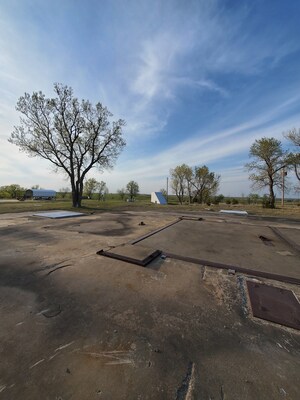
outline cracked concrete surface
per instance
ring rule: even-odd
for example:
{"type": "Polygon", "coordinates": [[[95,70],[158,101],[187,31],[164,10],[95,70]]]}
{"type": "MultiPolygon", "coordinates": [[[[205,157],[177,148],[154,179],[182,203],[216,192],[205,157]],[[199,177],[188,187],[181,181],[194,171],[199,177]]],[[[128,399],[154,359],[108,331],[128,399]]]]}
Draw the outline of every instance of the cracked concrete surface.
{"type": "MultiPolygon", "coordinates": [[[[145,268],[96,255],[97,250],[127,243],[175,220],[173,215],[142,213],[108,213],[64,220],[34,219],[29,213],[0,216],[0,361],[0,399],[81,399],[238,399],[298,399],[300,390],[300,335],[298,331],[251,317],[245,280],[255,278],[176,260],[158,258],[145,268]]],[[[300,286],[271,281],[271,285],[291,289],[300,298],[300,286]]],[[[222,247],[221,227],[226,224],[218,224],[215,247],[222,247]]],[[[251,226],[255,226],[255,234],[265,230],[262,222],[251,221],[251,226]]],[[[299,257],[278,256],[284,259],[295,260],[291,268],[300,268],[299,257]]],[[[246,232],[248,220],[225,217],[220,221],[242,221],[246,232]]],[[[213,216],[207,238],[213,237],[213,216]]],[[[286,221],[284,227],[290,227],[286,221]]]]}

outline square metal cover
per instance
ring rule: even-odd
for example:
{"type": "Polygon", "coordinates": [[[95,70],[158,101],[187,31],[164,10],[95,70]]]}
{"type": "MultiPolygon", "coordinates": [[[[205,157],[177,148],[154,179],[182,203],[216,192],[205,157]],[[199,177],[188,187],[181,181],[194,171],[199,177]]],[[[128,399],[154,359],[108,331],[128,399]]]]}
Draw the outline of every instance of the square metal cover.
{"type": "Polygon", "coordinates": [[[140,246],[129,245],[120,246],[109,250],[108,251],[100,250],[97,254],[112,258],[131,263],[142,266],[145,266],[161,254],[161,250],[155,250],[148,248],[140,246]]]}
{"type": "Polygon", "coordinates": [[[83,213],[68,211],[54,211],[52,212],[46,212],[36,213],[32,215],[35,216],[49,218],[54,219],[65,218],[81,216],[86,215],[83,213]]]}
{"type": "Polygon", "coordinates": [[[300,304],[293,292],[289,290],[258,283],[247,281],[247,286],[252,308],[253,316],[262,319],[300,330],[300,304]]]}

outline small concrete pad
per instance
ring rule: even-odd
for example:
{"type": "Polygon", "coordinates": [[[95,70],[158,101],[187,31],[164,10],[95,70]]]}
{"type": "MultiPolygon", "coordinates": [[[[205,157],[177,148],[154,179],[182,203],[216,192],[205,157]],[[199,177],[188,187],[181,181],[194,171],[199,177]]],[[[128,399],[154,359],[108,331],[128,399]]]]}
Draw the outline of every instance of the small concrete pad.
{"type": "Polygon", "coordinates": [[[227,214],[243,215],[248,215],[248,212],[247,211],[231,210],[220,210],[220,213],[227,214]]]}
{"type": "Polygon", "coordinates": [[[48,212],[36,213],[32,215],[35,216],[54,219],[66,218],[75,217],[86,215],[83,213],[68,211],[54,211],[52,212],[48,212]]]}
{"type": "Polygon", "coordinates": [[[252,308],[253,316],[262,319],[300,330],[300,304],[293,292],[289,290],[258,283],[247,281],[247,286],[252,308]]]}
{"type": "Polygon", "coordinates": [[[161,254],[161,250],[155,250],[143,247],[142,246],[124,245],[125,246],[120,246],[107,251],[100,250],[97,254],[116,259],[131,263],[142,266],[146,266],[148,264],[161,254]]]}

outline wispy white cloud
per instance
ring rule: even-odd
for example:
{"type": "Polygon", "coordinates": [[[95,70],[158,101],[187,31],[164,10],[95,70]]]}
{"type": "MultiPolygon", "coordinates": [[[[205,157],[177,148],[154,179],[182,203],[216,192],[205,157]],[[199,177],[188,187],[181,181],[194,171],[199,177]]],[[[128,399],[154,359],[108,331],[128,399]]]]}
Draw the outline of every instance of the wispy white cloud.
{"type": "MultiPolygon", "coordinates": [[[[282,29],[276,29],[269,32],[266,24],[266,35],[245,29],[253,6],[235,7],[229,11],[218,1],[175,2],[166,1],[140,2],[136,3],[137,12],[130,2],[125,4],[121,0],[116,8],[116,12],[105,31],[101,30],[106,14],[92,33],[85,25],[86,34],[82,38],[84,45],[70,39],[77,34],[72,26],[73,18],[77,21],[76,27],[82,28],[81,19],[70,14],[70,20],[64,16],[65,8],[57,1],[51,9],[51,17],[48,23],[52,28],[51,33],[44,29],[28,13],[28,23],[19,24],[13,12],[3,12],[0,18],[0,162],[4,180],[38,183],[45,185],[37,171],[49,171],[44,162],[28,158],[5,140],[19,119],[14,109],[18,97],[25,91],[29,92],[40,89],[48,95],[52,95],[52,83],[56,81],[72,85],[78,97],[86,97],[95,100],[102,99],[117,118],[122,117],[128,122],[125,131],[128,143],[136,143],[135,148],[148,146],[151,138],[157,139],[157,148],[153,154],[143,158],[136,154],[128,154],[126,163],[121,164],[121,159],[114,172],[105,175],[115,190],[131,179],[139,180],[144,191],[157,189],[163,176],[167,175],[170,168],[183,162],[190,164],[215,163],[226,158],[235,157],[246,151],[255,138],[264,135],[281,137],[281,132],[289,127],[300,125],[297,117],[287,116],[290,109],[299,103],[299,88],[296,84],[280,101],[270,98],[266,108],[241,117],[238,109],[240,104],[233,102],[231,111],[226,122],[227,129],[218,128],[218,124],[211,124],[210,128],[196,131],[194,125],[187,138],[160,151],[159,135],[173,135],[167,124],[183,101],[188,97],[199,99],[196,94],[208,95],[217,101],[231,101],[235,95],[231,91],[228,76],[256,76],[277,66],[283,58],[299,48],[299,40],[288,40],[282,29]],[[86,46],[85,56],[80,55],[86,46]],[[60,21],[60,25],[55,25],[56,19],[60,21]],[[105,70],[102,62],[108,63],[105,70]],[[55,34],[56,27],[61,30],[55,34]]],[[[48,175],[56,188],[63,184],[63,178],[56,175],[48,175]]],[[[220,121],[223,116],[221,110],[213,116],[220,121]]],[[[43,5],[44,16],[48,6],[43,5]]],[[[38,1],[35,6],[39,10],[38,1]]]]}
{"type": "MultiPolygon", "coordinates": [[[[244,75],[258,74],[265,66],[265,62],[269,59],[269,68],[300,46],[295,42],[287,41],[282,32],[257,38],[254,32],[245,31],[244,27],[251,11],[251,6],[237,8],[230,14],[221,9],[218,1],[209,3],[204,2],[198,2],[178,10],[172,2],[167,2],[162,12],[169,17],[162,20],[158,27],[154,24],[156,31],[145,37],[142,33],[139,40],[135,39],[133,48],[127,43],[126,48],[130,54],[125,62],[126,80],[128,90],[120,96],[112,89],[114,98],[118,97],[122,99],[122,104],[116,107],[118,114],[126,115],[128,123],[127,127],[128,139],[135,138],[143,133],[143,137],[148,137],[161,131],[167,124],[182,95],[187,89],[213,93],[217,96],[230,97],[230,88],[217,80],[218,73],[238,73],[244,75]]],[[[111,92],[108,82],[106,92],[111,92]]],[[[156,13],[157,18],[162,17],[156,13]]]]}
{"type": "Polygon", "coordinates": [[[256,119],[258,120],[245,123],[222,132],[211,132],[204,138],[196,136],[166,150],[142,159],[135,158],[135,160],[127,163],[120,168],[117,167],[113,174],[114,178],[109,174],[103,174],[109,179],[120,183],[132,179],[140,181],[144,192],[158,189],[159,183],[164,183],[164,177],[168,176],[170,169],[182,163],[186,163],[192,166],[207,164],[213,167],[214,171],[222,175],[225,170],[224,183],[229,184],[230,179],[235,182],[234,179],[239,180],[244,182],[244,190],[249,189],[248,175],[244,169],[242,172],[242,166],[238,167],[239,174],[231,175],[227,172],[233,168],[224,168],[217,165],[222,161],[223,165],[226,159],[232,157],[233,161],[237,157],[247,157],[248,152],[252,143],[263,136],[282,139],[282,133],[288,126],[298,126],[300,123],[300,117],[296,116],[282,121],[278,123],[272,123],[267,127],[260,127],[263,121],[262,117],[256,119]],[[149,185],[148,180],[153,183],[155,180],[158,186],[154,187],[149,185]]]}
{"type": "Polygon", "coordinates": [[[228,91],[220,86],[216,83],[209,79],[206,79],[194,80],[188,77],[177,77],[179,78],[174,78],[174,81],[176,85],[190,86],[188,87],[200,90],[199,89],[211,91],[216,92],[220,94],[225,97],[229,95],[228,91]]]}

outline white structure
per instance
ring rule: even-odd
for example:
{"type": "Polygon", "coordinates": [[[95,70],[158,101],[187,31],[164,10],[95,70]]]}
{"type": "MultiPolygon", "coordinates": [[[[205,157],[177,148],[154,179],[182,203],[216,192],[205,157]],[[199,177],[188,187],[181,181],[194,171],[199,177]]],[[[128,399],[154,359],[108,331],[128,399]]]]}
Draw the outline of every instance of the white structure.
{"type": "Polygon", "coordinates": [[[166,205],[167,203],[167,202],[165,198],[161,192],[152,192],[151,195],[151,202],[157,204],[166,205]]]}

